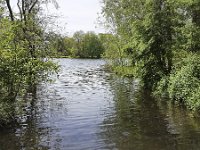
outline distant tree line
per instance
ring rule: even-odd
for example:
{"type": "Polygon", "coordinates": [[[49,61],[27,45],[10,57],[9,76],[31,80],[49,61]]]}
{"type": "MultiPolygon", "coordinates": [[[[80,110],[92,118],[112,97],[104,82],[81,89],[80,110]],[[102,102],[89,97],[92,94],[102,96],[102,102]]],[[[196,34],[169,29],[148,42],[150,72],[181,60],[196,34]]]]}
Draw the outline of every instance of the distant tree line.
{"type": "Polygon", "coordinates": [[[51,51],[51,56],[54,57],[63,57],[82,58],[101,58],[102,55],[104,51],[104,47],[103,45],[102,38],[103,34],[98,34],[98,35],[93,32],[88,32],[84,33],[83,31],[78,31],[74,33],[72,37],[65,36],[51,32],[46,35],[46,39],[49,44],[50,47],[49,48],[51,51]]]}

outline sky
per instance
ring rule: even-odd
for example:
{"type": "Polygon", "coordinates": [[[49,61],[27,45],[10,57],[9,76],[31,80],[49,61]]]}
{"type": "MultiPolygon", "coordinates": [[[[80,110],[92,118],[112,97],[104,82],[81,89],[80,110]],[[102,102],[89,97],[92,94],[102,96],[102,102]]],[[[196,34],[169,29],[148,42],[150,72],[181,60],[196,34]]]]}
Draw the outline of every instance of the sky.
{"type": "Polygon", "coordinates": [[[105,30],[97,24],[98,17],[98,13],[102,12],[101,11],[101,5],[100,0],[57,0],[59,6],[58,10],[57,10],[51,6],[48,6],[48,13],[55,14],[56,14],[59,16],[57,20],[58,27],[61,27],[61,32],[65,32],[71,35],[75,32],[81,30],[82,30],[85,32],[89,31],[93,31],[97,33],[101,33],[105,32],[105,30]]]}
{"type": "MultiPolygon", "coordinates": [[[[62,34],[72,35],[74,32],[82,30],[85,32],[89,31],[93,31],[97,33],[104,33],[105,31],[102,26],[98,25],[97,22],[98,16],[98,12],[100,15],[101,11],[101,5],[100,0],[57,0],[59,7],[58,9],[54,9],[56,8],[51,4],[46,7],[47,14],[55,16],[58,16],[55,23],[53,28],[57,28],[56,30],[62,34]]],[[[17,0],[11,0],[11,4],[15,11],[17,8],[16,4],[17,0]]]]}

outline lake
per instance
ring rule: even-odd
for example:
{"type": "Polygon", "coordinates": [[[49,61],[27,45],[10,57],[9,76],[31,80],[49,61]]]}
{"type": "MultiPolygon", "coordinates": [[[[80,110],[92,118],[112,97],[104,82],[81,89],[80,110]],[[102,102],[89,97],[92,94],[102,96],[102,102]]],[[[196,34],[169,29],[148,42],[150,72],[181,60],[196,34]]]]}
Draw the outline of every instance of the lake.
{"type": "Polygon", "coordinates": [[[150,97],[148,92],[140,90],[137,80],[130,78],[123,78],[110,73],[104,70],[105,60],[83,59],[55,59],[61,67],[58,75],[50,75],[53,82],[43,83],[37,86],[37,92],[34,96],[34,103],[27,107],[31,110],[29,114],[20,116],[20,125],[14,128],[0,131],[0,150],[48,150],[46,149],[55,150],[196,150],[200,149],[200,119],[191,117],[193,116],[180,106],[177,106],[165,101],[156,101],[150,97]]]}

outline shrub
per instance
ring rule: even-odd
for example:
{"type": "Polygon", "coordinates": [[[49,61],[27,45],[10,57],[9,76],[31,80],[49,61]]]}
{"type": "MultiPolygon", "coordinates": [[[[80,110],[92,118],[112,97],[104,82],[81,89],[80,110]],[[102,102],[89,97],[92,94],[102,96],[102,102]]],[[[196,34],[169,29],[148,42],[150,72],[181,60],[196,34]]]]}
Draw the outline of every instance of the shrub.
{"type": "Polygon", "coordinates": [[[168,97],[175,102],[183,103],[186,106],[190,109],[196,111],[200,112],[200,56],[197,54],[189,54],[188,56],[174,66],[174,68],[172,72],[169,76],[164,76],[157,84],[155,89],[154,90],[153,95],[155,96],[164,97],[168,97]]]}
{"type": "Polygon", "coordinates": [[[178,66],[180,67],[176,68],[175,72],[170,75],[169,79],[168,88],[167,90],[169,94],[169,97],[175,101],[183,102],[187,107],[193,110],[196,110],[200,108],[200,93],[199,95],[200,87],[200,80],[199,76],[200,72],[200,58],[198,55],[194,54],[193,55],[189,55],[186,59],[183,60],[182,65],[178,64],[178,66]]]}
{"type": "Polygon", "coordinates": [[[169,76],[166,76],[162,77],[162,78],[157,84],[153,92],[154,97],[155,96],[164,97],[168,96],[168,91],[166,90],[168,90],[169,76]]]}
{"type": "Polygon", "coordinates": [[[193,110],[199,112],[200,112],[200,85],[192,94],[191,92],[191,96],[188,98],[187,103],[188,107],[193,110]]]}
{"type": "Polygon", "coordinates": [[[13,106],[12,104],[5,102],[0,102],[0,127],[3,126],[4,126],[9,123],[13,121],[15,118],[13,116],[13,112],[14,114],[13,110],[14,112],[13,106]]]}

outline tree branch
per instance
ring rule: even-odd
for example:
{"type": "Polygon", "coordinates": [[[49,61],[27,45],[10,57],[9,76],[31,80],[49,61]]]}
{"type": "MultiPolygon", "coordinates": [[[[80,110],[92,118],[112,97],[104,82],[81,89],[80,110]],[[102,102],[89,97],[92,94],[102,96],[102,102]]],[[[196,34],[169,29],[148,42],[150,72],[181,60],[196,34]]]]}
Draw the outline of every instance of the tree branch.
{"type": "Polygon", "coordinates": [[[38,2],[38,0],[36,0],[28,11],[30,14],[32,10],[38,2]]]}

